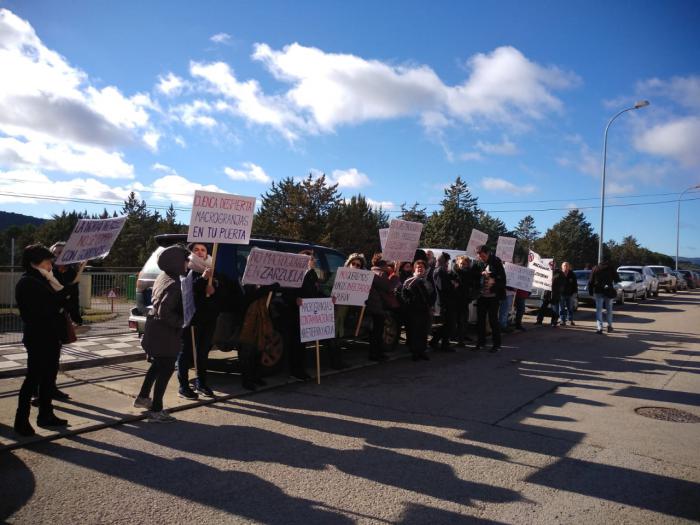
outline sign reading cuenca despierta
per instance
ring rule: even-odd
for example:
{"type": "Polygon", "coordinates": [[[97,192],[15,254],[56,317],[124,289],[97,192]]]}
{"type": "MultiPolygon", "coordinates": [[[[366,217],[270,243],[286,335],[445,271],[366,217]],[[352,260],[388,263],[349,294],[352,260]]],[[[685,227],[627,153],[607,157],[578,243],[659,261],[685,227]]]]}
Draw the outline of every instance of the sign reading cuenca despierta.
{"type": "Polygon", "coordinates": [[[303,299],[302,303],[299,307],[300,321],[300,342],[305,342],[335,338],[335,330],[334,306],[331,298],[322,298],[318,299],[303,299]]]}
{"type": "Polygon", "coordinates": [[[331,296],[336,298],[336,304],[341,305],[364,306],[369,294],[372,284],[374,276],[373,272],[371,271],[347,267],[338,267],[331,296]]]}
{"type": "Polygon", "coordinates": [[[66,265],[107,256],[127,220],[127,216],[104,219],[80,219],[76,225],[56,263],[58,265],[66,265]]]}
{"type": "Polygon", "coordinates": [[[308,255],[288,253],[257,248],[253,247],[248,257],[246,266],[242,280],[242,284],[265,285],[271,285],[276,283],[283,287],[292,288],[301,288],[310,259],[308,255]]]}
{"type": "Polygon", "coordinates": [[[194,195],[193,205],[188,232],[188,242],[235,244],[249,244],[256,198],[197,190],[194,195]]]}

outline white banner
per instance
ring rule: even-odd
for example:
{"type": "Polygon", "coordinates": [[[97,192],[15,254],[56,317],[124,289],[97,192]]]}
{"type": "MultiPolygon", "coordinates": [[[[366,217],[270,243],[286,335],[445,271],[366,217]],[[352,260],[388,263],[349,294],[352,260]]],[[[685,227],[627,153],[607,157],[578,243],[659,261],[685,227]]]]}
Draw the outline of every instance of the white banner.
{"type": "Polygon", "coordinates": [[[302,254],[295,254],[261,249],[254,247],[250,251],[241,284],[270,285],[277,283],[282,287],[293,288],[300,288],[307,270],[310,257],[302,254]]]}
{"type": "Polygon", "coordinates": [[[302,299],[302,303],[299,307],[300,327],[300,342],[315,341],[335,338],[335,330],[334,306],[331,298],[320,298],[318,299],[302,299]]]}
{"type": "Polygon", "coordinates": [[[531,268],[528,268],[513,264],[509,262],[505,262],[504,267],[506,275],[506,285],[510,287],[530,292],[533,287],[533,279],[535,274],[535,270],[531,268]]]}
{"type": "Polygon", "coordinates": [[[496,249],[496,256],[503,262],[513,262],[513,256],[516,243],[516,238],[509,237],[499,236],[496,249]]]}
{"type": "Polygon", "coordinates": [[[375,273],[371,271],[347,267],[338,267],[331,296],[336,298],[336,305],[364,306],[370,291],[375,273]]]}
{"type": "Polygon", "coordinates": [[[468,243],[466,251],[467,255],[471,258],[477,258],[478,256],[477,251],[476,251],[479,246],[484,245],[488,242],[488,234],[487,234],[476,229],[473,229],[468,243]]]}
{"type": "Polygon", "coordinates": [[[383,258],[387,261],[413,261],[415,251],[418,247],[423,225],[420,223],[393,219],[390,224],[383,250],[383,258]]]}
{"type": "Polygon", "coordinates": [[[384,248],[389,230],[389,228],[381,228],[383,229],[379,229],[379,232],[380,244],[382,252],[384,251],[384,248]]]}
{"type": "Polygon", "coordinates": [[[193,205],[188,232],[187,242],[238,244],[249,244],[256,198],[197,190],[194,195],[193,205]]]}
{"type": "Polygon", "coordinates": [[[536,253],[531,250],[530,249],[528,257],[528,268],[534,269],[535,273],[533,280],[533,287],[551,291],[552,285],[554,263],[553,259],[543,259],[536,253]]]}
{"type": "Polygon", "coordinates": [[[80,219],[71,234],[60,256],[56,261],[55,265],[66,265],[107,256],[127,220],[127,216],[104,219],[80,219]]]}

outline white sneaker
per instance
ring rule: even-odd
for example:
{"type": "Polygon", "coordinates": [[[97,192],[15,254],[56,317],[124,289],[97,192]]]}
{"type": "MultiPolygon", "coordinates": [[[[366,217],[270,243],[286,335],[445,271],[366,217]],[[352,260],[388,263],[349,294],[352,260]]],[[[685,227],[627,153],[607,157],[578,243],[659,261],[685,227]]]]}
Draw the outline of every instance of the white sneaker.
{"type": "Polygon", "coordinates": [[[134,408],[143,408],[149,410],[152,406],[152,401],[150,398],[146,397],[137,396],[133,404],[134,408]]]}
{"type": "Polygon", "coordinates": [[[177,420],[166,411],[162,410],[163,411],[157,412],[149,411],[147,415],[147,420],[153,422],[163,423],[168,422],[173,422],[177,420]]]}

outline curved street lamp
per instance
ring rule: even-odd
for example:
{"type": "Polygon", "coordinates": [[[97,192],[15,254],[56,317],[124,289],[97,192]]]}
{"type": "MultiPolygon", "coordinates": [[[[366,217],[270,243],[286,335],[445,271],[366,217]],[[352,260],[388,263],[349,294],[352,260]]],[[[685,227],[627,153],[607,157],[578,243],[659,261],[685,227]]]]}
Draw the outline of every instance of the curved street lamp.
{"type": "Polygon", "coordinates": [[[696,189],[700,189],[700,184],[697,184],[686,189],[681,193],[678,199],[677,208],[677,230],[676,249],[675,268],[676,272],[678,270],[679,250],[679,241],[680,219],[680,205],[682,197],[685,193],[691,190],[696,189]]]}
{"type": "Polygon", "coordinates": [[[607,141],[608,131],[612,122],[624,113],[628,111],[634,110],[649,106],[650,102],[646,100],[640,100],[635,103],[634,106],[621,110],[610,119],[605,129],[604,140],[603,165],[601,191],[601,199],[600,228],[598,248],[598,264],[602,263],[603,255],[604,222],[605,191],[606,173],[607,141]]]}

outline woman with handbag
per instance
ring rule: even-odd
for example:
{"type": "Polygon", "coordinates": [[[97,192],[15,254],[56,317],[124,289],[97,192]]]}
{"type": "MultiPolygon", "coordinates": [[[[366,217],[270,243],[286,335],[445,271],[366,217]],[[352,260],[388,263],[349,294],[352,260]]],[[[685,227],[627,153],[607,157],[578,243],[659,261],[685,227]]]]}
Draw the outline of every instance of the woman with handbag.
{"type": "Polygon", "coordinates": [[[180,246],[171,246],[162,251],[158,257],[157,265],[163,271],[156,279],[153,286],[152,299],[153,315],[148,316],[141,344],[148,356],[151,366],[147,372],[139,394],[134,403],[135,407],[148,409],[148,420],[156,422],[170,422],[176,420],[163,409],[162,401],[168,383],[174,371],[177,357],[181,350],[183,326],[183,307],[180,277],[187,273],[188,258],[189,252],[180,246]],[[149,396],[153,388],[153,400],[149,396]]]}
{"type": "Polygon", "coordinates": [[[26,246],[22,256],[22,265],[25,271],[16,285],[16,300],[23,323],[23,342],[28,354],[26,376],[19,393],[18,406],[14,423],[14,431],[23,436],[33,436],[35,432],[29,421],[32,394],[38,385],[39,397],[39,412],[36,424],[42,427],[67,426],[67,420],[56,417],[53,411],[52,398],[55,390],[61,347],[67,336],[67,324],[71,320],[64,314],[69,292],[55,278],[52,272],[53,254],[44,246],[40,244],[26,246]]]}
{"type": "Polygon", "coordinates": [[[613,300],[618,295],[614,285],[621,281],[617,272],[606,259],[594,268],[591,274],[588,285],[588,291],[590,295],[594,297],[596,306],[596,334],[603,334],[603,328],[602,307],[605,306],[606,311],[607,331],[612,333],[614,330],[612,325],[613,319],[613,300]]]}

